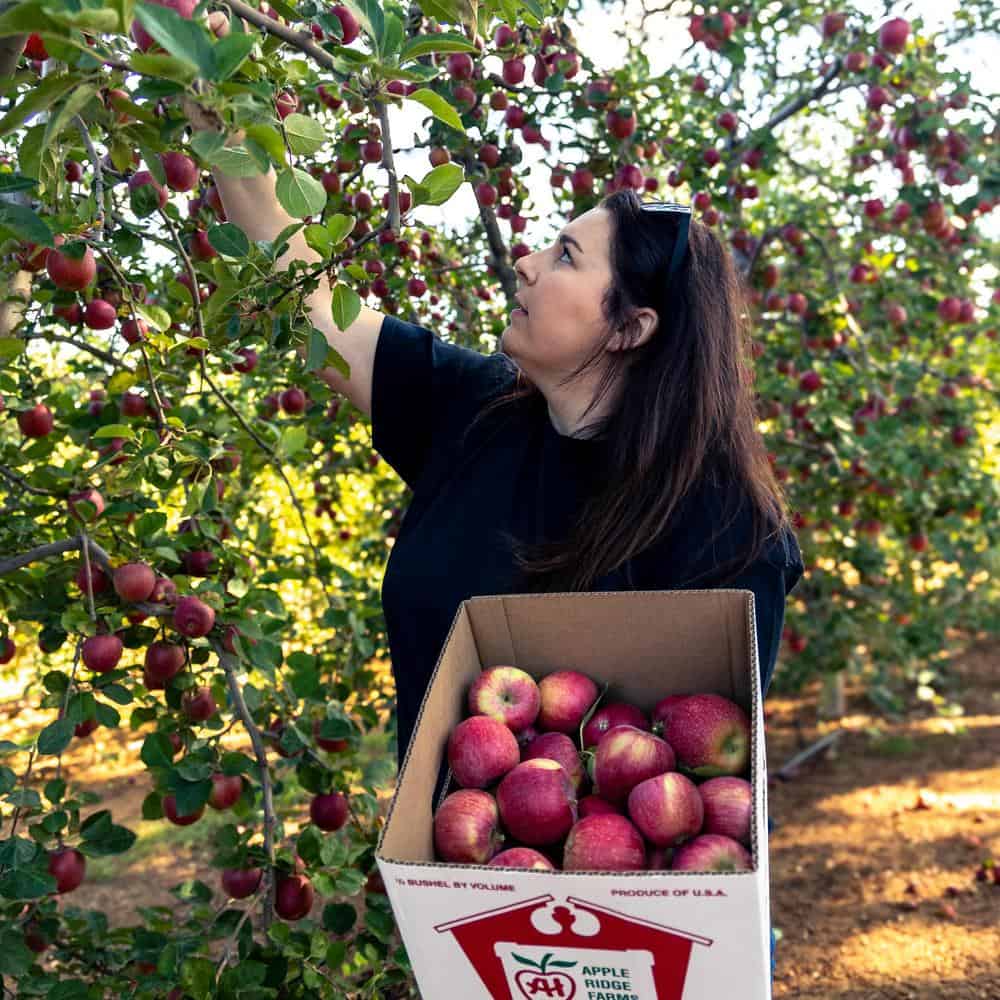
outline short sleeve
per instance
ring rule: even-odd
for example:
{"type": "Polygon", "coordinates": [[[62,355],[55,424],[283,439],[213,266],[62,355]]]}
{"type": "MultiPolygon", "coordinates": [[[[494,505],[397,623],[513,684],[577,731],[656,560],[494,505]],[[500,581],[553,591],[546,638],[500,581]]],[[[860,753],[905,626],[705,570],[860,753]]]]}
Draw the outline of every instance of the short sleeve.
{"type": "Polygon", "coordinates": [[[427,328],[387,315],[383,320],[374,357],[371,416],[374,447],[411,489],[415,489],[432,453],[456,443],[480,408],[512,375],[512,364],[503,353],[486,354],[443,341],[427,328]]]}

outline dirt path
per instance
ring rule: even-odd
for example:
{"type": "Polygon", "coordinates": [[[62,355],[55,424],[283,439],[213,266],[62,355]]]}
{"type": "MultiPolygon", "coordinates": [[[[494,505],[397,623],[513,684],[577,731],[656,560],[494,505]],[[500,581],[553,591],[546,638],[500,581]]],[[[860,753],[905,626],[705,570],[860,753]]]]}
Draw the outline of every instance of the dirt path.
{"type": "MultiPolygon", "coordinates": [[[[964,711],[956,718],[914,717],[903,723],[889,724],[873,714],[860,689],[849,689],[848,714],[840,723],[847,731],[832,753],[806,766],[794,781],[778,783],[772,776],[800,747],[837,727],[815,719],[816,687],[794,698],[767,698],[767,753],[771,776],[770,811],[775,827],[770,839],[773,924],[779,931],[774,997],[808,1000],[1000,1000],[1000,886],[975,880],[975,872],[987,857],[1000,858],[1000,643],[976,645],[952,664],[959,688],[951,697],[964,711]]],[[[213,830],[228,818],[209,809],[199,823],[185,828],[141,820],[141,804],[150,786],[138,757],[142,735],[99,731],[89,741],[76,743],[64,758],[64,774],[101,794],[116,819],[141,834],[135,849],[124,857],[90,862],[86,898],[73,898],[73,904],[105,910],[113,927],[138,921],[138,907],[176,904],[169,888],[191,877],[216,887],[219,875],[205,863],[213,830]]],[[[45,721],[10,705],[0,707],[0,736],[45,721]]],[[[285,825],[292,836],[306,818],[304,806],[285,825]]],[[[226,745],[242,746],[239,736],[228,734],[226,745]]]]}
{"type": "MultiPolygon", "coordinates": [[[[975,880],[975,873],[986,857],[1000,858],[1000,644],[977,645],[953,663],[964,688],[952,697],[965,709],[961,717],[914,719],[896,726],[874,720],[860,691],[850,692],[845,736],[838,743],[834,759],[823,759],[790,783],[773,782],[769,791],[771,816],[776,826],[770,838],[772,917],[783,936],[777,945],[774,996],[812,1000],[1000,1000],[1000,885],[975,880]]],[[[809,742],[836,727],[817,723],[808,699],[768,699],[768,762],[772,776],[798,749],[794,720],[798,719],[809,742]]]]}

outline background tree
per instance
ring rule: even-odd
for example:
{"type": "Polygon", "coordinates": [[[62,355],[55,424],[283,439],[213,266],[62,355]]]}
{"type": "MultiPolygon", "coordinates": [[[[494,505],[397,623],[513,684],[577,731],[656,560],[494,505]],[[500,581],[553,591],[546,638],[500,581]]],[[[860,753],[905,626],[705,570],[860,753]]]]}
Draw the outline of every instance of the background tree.
{"type": "Polygon", "coordinates": [[[621,185],[694,204],[699,220],[728,239],[746,281],[762,427],[794,508],[808,571],[791,606],[777,689],[848,671],[866,679],[874,703],[897,712],[913,698],[941,698],[937,656],[955,630],[986,628],[996,607],[997,295],[988,218],[997,205],[996,126],[987,98],[938,59],[947,46],[983,31],[995,16],[991,3],[966,5],[947,34],[930,38],[919,20],[818,7],[694,8],[685,57],[662,75],[650,72],[644,15],[620,68],[598,73],[558,11],[514,4],[341,5],[147,4],[25,0],[0,12],[5,67],[0,220],[6,299],[0,321],[0,603],[0,663],[28,677],[26,693],[52,717],[27,745],[1,741],[0,975],[23,995],[84,996],[84,984],[134,997],[408,995],[408,966],[372,859],[392,767],[391,686],[379,600],[381,570],[408,496],[371,448],[369,427],[323,382],[322,371],[344,363],[309,319],[308,295],[329,277],[337,328],[356,318],[362,298],[479,350],[495,344],[506,323],[533,203],[521,162],[526,145],[539,146],[559,213],[569,219],[621,185]],[[99,913],[64,904],[59,896],[86,886],[86,859],[127,852],[136,838],[61,768],[61,753],[101,725],[141,731],[150,787],[142,815],[187,826],[211,809],[232,811],[214,844],[221,885],[181,884],[174,916],[146,911],[143,924],[106,933],[99,913]],[[214,181],[221,173],[252,178],[272,168],[288,227],[258,241],[227,220],[214,181]],[[423,108],[427,172],[398,176],[392,113],[402,106],[423,108]],[[469,182],[479,216],[451,234],[415,221],[421,207],[443,205],[469,182]],[[816,158],[803,138],[829,120],[852,135],[843,164],[816,158]],[[310,824],[287,834],[281,797],[292,784],[311,795],[310,824]],[[778,44],[798,35],[808,56],[790,72],[778,44]],[[299,231],[321,262],[295,261],[287,242],[299,231]],[[247,735],[241,752],[221,744],[234,727],[247,735]]]}

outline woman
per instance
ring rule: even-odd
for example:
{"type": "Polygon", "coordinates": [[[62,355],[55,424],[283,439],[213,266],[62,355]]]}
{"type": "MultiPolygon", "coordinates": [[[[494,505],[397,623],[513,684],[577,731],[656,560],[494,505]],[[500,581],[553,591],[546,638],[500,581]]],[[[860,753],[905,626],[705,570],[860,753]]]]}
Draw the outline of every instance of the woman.
{"type": "MultiPolygon", "coordinates": [[[[517,260],[518,302],[496,353],[489,355],[446,343],[424,327],[366,308],[346,332],[333,325],[326,284],[309,297],[310,318],[351,366],[349,379],[330,367],[320,374],[372,419],[374,447],[414,491],[384,572],[382,597],[397,692],[397,753],[402,764],[422,699],[459,604],[469,596],[524,592],[741,588],[754,592],[762,690],[769,686],[782,631],[785,599],[803,573],[801,558],[755,419],[744,303],[732,258],[709,229],[669,206],[644,205],[631,190],[615,192],[568,224],[550,245],[517,260]]],[[[269,239],[291,222],[276,203],[272,174],[243,179],[215,175],[227,216],[253,239],[269,239]]],[[[298,235],[282,260],[319,260],[298,235]]]]}
{"type": "MultiPolygon", "coordinates": [[[[476,595],[528,592],[737,588],[754,592],[762,692],[768,690],[783,629],[785,599],[804,571],[781,492],[756,427],[747,314],[733,260],[710,230],[671,206],[645,205],[629,190],[613,193],[569,223],[549,246],[517,260],[518,302],[495,354],[487,355],[443,342],[428,329],[364,307],[355,323],[343,333],[333,325],[327,286],[309,296],[310,318],[351,366],[350,377],[328,368],[320,376],[372,419],[374,446],[414,492],[388,561],[381,591],[397,692],[397,755],[401,767],[435,665],[461,600],[476,595]]],[[[247,179],[216,177],[227,216],[255,239],[269,239],[291,222],[273,196],[274,175],[247,179]]],[[[298,235],[284,260],[319,260],[298,235]]],[[[771,968],[773,980],[775,935],[771,930],[771,968]]]]}

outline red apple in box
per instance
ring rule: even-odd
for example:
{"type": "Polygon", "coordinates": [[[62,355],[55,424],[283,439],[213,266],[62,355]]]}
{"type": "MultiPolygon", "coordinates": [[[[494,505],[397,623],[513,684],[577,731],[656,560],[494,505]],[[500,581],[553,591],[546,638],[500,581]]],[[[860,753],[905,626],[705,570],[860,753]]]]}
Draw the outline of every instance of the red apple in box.
{"type": "Polygon", "coordinates": [[[556,761],[563,767],[573,784],[575,791],[579,793],[586,775],[579,753],[572,739],[564,733],[550,732],[538,735],[522,752],[522,760],[544,758],[556,761]]]}
{"type": "Polygon", "coordinates": [[[504,724],[515,733],[523,731],[534,723],[539,711],[541,702],[539,689],[535,681],[527,672],[512,666],[499,665],[485,670],[471,686],[468,698],[469,714],[488,716],[504,724]]]}
{"type": "Polygon", "coordinates": [[[500,852],[488,862],[488,866],[495,867],[502,867],[555,870],[555,866],[541,853],[531,848],[523,847],[515,847],[500,852]]]}
{"type": "Polygon", "coordinates": [[[658,847],[674,846],[695,837],[701,830],[704,816],[704,807],[696,785],[688,778],[677,772],[668,772],[645,780],[634,787],[628,797],[628,814],[634,824],[648,841],[658,847]]]}
{"type": "Polygon", "coordinates": [[[617,725],[630,725],[643,730],[650,730],[650,725],[644,713],[635,706],[626,703],[616,702],[598,708],[583,729],[583,745],[586,750],[596,745],[605,732],[617,725]]]}
{"type": "Polygon", "coordinates": [[[642,835],[625,816],[610,814],[590,816],[580,820],[573,826],[566,840],[563,857],[563,870],[613,871],[643,870],[646,866],[646,853],[642,835]]]}
{"type": "Polygon", "coordinates": [[[594,759],[594,774],[595,792],[608,801],[616,804],[624,803],[635,786],[646,779],[675,769],[675,756],[672,747],[659,737],[632,726],[615,726],[603,736],[597,746],[594,759]]]}
{"type": "Polygon", "coordinates": [[[598,696],[598,687],[590,678],[580,672],[568,670],[555,672],[544,677],[538,684],[541,698],[540,710],[536,722],[539,730],[573,733],[577,730],[584,717],[598,696]]]}
{"type": "Polygon", "coordinates": [[[577,819],[577,802],[572,782],[561,765],[547,758],[537,758],[520,763],[502,779],[497,789],[497,801],[503,826],[513,838],[528,846],[541,846],[556,843],[567,834],[577,819]]]}
{"type": "Polygon", "coordinates": [[[747,871],[752,870],[752,858],[743,846],[731,838],[714,834],[704,834],[676,848],[671,864],[671,870],[714,872],[747,871]]]}
{"type": "Polygon", "coordinates": [[[592,794],[586,796],[579,800],[578,805],[578,813],[581,818],[585,818],[590,815],[609,814],[622,814],[622,809],[597,795],[592,794]]]}
{"type": "Polygon", "coordinates": [[[447,756],[450,767],[457,783],[464,788],[483,788],[494,783],[514,768],[520,762],[520,753],[516,739],[513,734],[504,724],[486,716],[477,715],[464,720],[453,729],[448,741],[447,756]]]}
{"type": "Polygon", "coordinates": [[[664,721],[663,736],[676,754],[677,766],[699,777],[712,777],[744,774],[748,768],[750,745],[750,722],[744,710],[732,701],[718,694],[706,693],[690,695],[674,707],[664,721]]]}
{"type": "Polygon", "coordinates": [[[475,789],[463,789],[450,794],[438,809],[434,817],[433,828],[435,849],[439,859],[446,862],[477,864],[485,864],[495,855],[503,841],[503,836],[498,827],[500,817],[496,801],[489,793],[475,789]]]}
{"type": "Polygon", "coordinates": [[[647,853],[647,860],[646,869],[651,871],[670,870],[673,856],[675,849],[668,847],[651,847],[647,853]]]}
{"type": "Polygon", "coordinates": [[[520,750],[522,761],[524,758],[524,753],[526,749],[530,744],[540,733],[538,729],[533,725],[529,725],[526,729],[519,731],[515,735],[520,750]]]}
{"type": "Polygon", "coordinates": [[[662,699],[655,705],[651,715],[652,727],[652,731],[658,735],[663,735],[663,730],[674,708],[688,697],[687,695],[671,695],[662,699]]]}
{"type": "Polygon", "coordinates": [[[749,847],[751,842],[750,833],[752,806],[752,791],[750,783],[744,779],[731,776],[723,776],[709,779],[697,787],[704,809],[703,833],[724,835],[749,847]]]}

